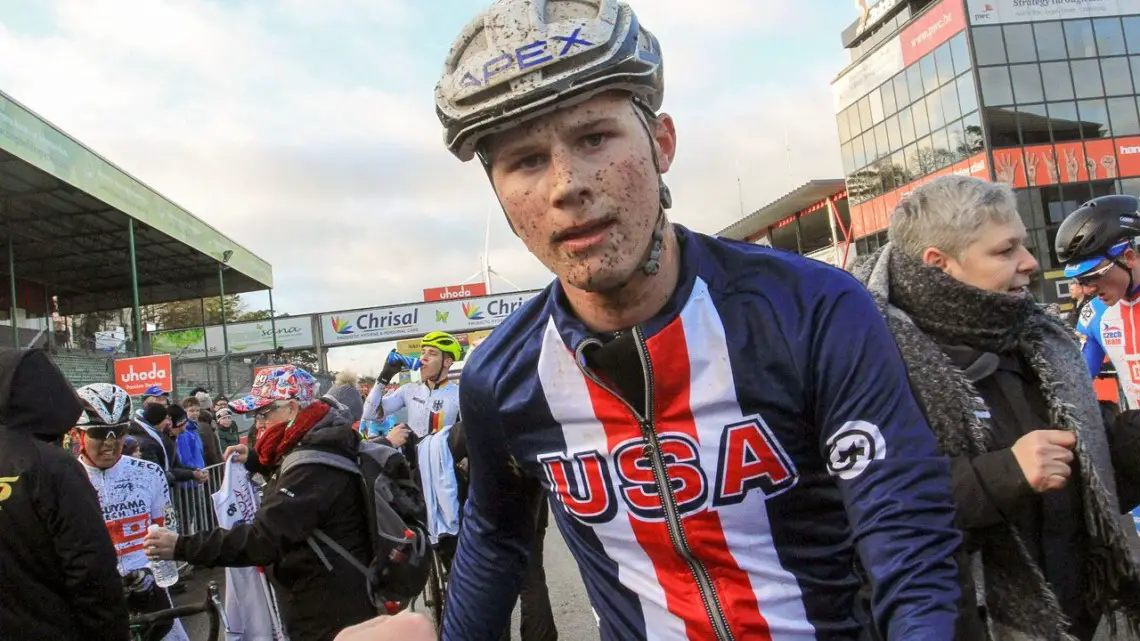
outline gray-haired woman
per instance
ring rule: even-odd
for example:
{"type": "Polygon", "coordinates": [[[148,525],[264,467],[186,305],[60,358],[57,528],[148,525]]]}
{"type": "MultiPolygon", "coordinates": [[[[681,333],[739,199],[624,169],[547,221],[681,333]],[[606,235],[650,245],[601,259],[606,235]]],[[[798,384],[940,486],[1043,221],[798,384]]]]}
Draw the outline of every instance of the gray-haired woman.
{"type": "Polygon", "coordinates": [[[971,572],[962,580],[976,589],[977,605],[963,608],[961,630],[986,630],[992,640],[1092,640],[1102,615],[1115,614],[1135,628],[1140,626],[1140,570],[1128,546],[1135,533],[1122,527],[1119,515],[1135,506],[1140,485],[1134,478],[1140,454],[1137,421],[1128,415],[1107,430],[1078,347],[1066,328],[1035,302],[1027,288],[1039,265],[1026,247],[1027,235],[1009,186],[953,175],[921,186],[899,204],[892,216],[888,243],[856,272],[876,298],[906,361],[911,383],[944,452],[952,459],[952,488],[971,572]]]}

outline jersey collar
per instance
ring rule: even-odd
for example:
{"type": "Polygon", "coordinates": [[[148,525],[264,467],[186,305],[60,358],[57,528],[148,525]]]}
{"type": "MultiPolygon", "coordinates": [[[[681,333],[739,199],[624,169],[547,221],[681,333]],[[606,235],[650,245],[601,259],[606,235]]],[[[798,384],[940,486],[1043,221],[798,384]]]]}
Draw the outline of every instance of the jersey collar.
{"type": "MultiPolygon", "coordinates": [[[[677,286],[667,303],[655,316],[640,324],[641,329],[648,339],[663,329],[679,315],[691,296],[699,268],[702,263],[702,250],[693,233],[682,225],[674,223],[672,226],[677,236],[679,259],[679,276],[677,286]]],[[[565,292],[557,278],[551,285],[551,294],[546,304],[546,311],[552,317],[565,344],[573,351],[585,339],[597,335],[590,330],[574,315],[565,292]]]]}

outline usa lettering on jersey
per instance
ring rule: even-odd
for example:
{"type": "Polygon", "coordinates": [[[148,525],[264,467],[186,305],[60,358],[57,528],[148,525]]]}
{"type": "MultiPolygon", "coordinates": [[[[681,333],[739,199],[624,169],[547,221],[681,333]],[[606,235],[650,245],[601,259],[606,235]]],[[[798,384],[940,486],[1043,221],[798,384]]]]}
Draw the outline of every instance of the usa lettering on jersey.
{"type": "MultiPolygon", "coordinates": [[[[710,507],[717,508],[742,503],[750,492],[758,490],[768,497],[777,495],[795,486],[799,476],[790,458],[761,420],[751,418],[725,427],[722,434],[713,479],[705,472],[715,467],[702,465],[698,444],[688,435],[678,432],[661,433],[658,437],[660,454],[665,462],[678,512],[682,517],[710,507]]],[[[552,490],[568,512],[584,523],[597,524],[611,521],[619,511],[619,500],[633,517],[643,521],[662,521],[664,513],[651,461],[646,452],[647,442],[643,437],[626,439],[608,452],[590,451],[571,454],[553,453],[538,457],[552,490]]]]}

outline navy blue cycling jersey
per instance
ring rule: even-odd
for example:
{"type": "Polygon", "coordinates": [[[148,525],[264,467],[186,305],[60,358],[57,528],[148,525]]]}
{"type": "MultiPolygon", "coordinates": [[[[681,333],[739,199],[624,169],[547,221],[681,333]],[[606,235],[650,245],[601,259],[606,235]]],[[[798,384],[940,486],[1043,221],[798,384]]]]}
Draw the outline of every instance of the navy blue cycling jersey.
{"type": "Polygon", "coordinates": [[[954,554],[960,542],[951,501],[948,465],[910,391],[899,351],[867,292],[851,276],[819,262],[755,245],[713,239],[675,225],[681,248],[681,278],[666,308],[633,330],[652,378],[646,410],[634,408],[579,366],[575,350],[592,335],[573,314],[557,281],[506,320],[473,354],[462,375],[461,410],[468,433],[471,487],[449,589],[443,638],[459,641],[497,639],[514,606],[533,533],[532,512],[519,507],[527,489],[539,482],[551,498],[552,515],[577,562],[604,640],[661,639],[855,640],[863,637],[856,613],[857,557],[874,583],[873,617],[889,639],[952,640],[959,594],[954,554]]]}

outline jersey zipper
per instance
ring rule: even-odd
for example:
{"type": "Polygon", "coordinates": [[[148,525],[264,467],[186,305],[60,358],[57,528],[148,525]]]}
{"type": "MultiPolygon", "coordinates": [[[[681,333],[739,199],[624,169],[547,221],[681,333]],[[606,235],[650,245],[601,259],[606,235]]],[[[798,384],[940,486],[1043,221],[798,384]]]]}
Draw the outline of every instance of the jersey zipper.
{"type": "Polygon", "coordinates": [[[674,551],[685,561],[697,585],[708,618],[712,625],[718,641],[735,641],[734,637],[707,568],[693,553],[682,528],[675,497],[669,478],[666,464],[660,452],[659,441],[654,419],[653,370],[644,333],[638,325],[633,330],[643,371],[645,390],[646,416],[644,416],[623,397],[617,393],[585,366],[583,351],[586,346],[603,344],[596,339],[586,339],[577,347],[575,360],[580,370],[593,382],[619,400],[633,415],[646,442],[643,448],[643,455],[650,460],[656,484],[661,500],[667,526],[674,551]]]}

